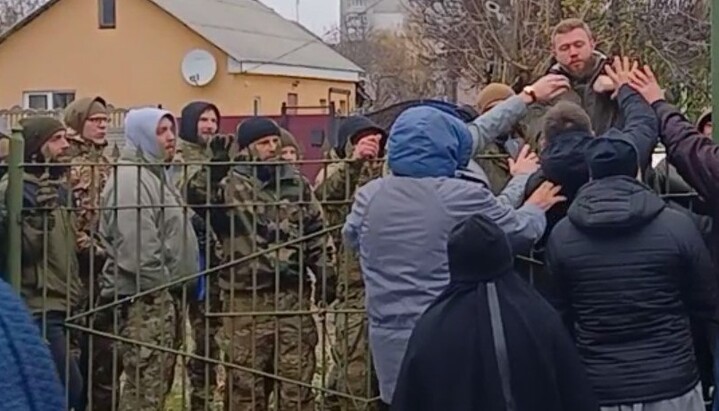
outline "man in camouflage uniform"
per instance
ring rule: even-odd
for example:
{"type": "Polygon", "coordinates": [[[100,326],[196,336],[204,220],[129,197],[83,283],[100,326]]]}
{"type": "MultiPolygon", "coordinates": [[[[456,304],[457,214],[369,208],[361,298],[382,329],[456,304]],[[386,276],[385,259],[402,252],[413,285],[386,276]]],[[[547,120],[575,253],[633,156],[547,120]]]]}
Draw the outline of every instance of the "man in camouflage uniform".
{"type": "MultiPolygon", "coordinates": [[[[83,287],[78,271],[78,262],[75,246],[74,220],[70,208],[68,192],[64,179],[66,167],[58,163],[67,163],[69,146],[64,125],[56,119],[49,117],[32,117],[21,120],[22,134],[25,141],[23,162],[31,164],[24,168],[23,178],[22,249],[21,294],[43,334],[55,361],[58,373],[65,386],[69,408],[83,409],[83,380],[75,356],[71,355],[66,340],[65,318],[78,308],[83,287]]],[[[6,210],[3,206],[0,210],[0,236],[3,248],[8,246],[8,223],[6,210]]],[[[7,175],[0,180],[0,204],[6,204],[9,179],[7,175]]],[[[13,409],[12,405],[5,404],[2,408],[13,409]]]]}
{"type": "MultiPolygon", "coordinates": [[[[206,202],[208,172],[213,203],[224,207],[213,207],[212,225],[222,244],[225,263],[237,262],[221,273],[220,282],[224,312],[234,314],[223,319],[222,348],[234,364],[304,384],[299,385],[229,368],[226,390],[226,407],[238,411],[263,411],[268,409],[268,399],[273,387],[276,410],[315,410],[313,392],[307,385],[311,385],[316,366],[315,353],[318,337],[315,321],[307,311],[311,309],[313,281],[318,295],[327,302],[332,299],[330,284],[334,276],[331,243],[322,231],[325,225],[321,207],[313,195],[310,184],[289,164],[252,164],[261,161],[279,160],[281,131],[277,124],[267,118],[255,117],[241,123],[237,131],[237,142],[241,152],[231,170],[219,165],[208,167],[191,181],[187,196],[200,207],[206,202]],[[247,312],[259,312],[268,314],[251,315],[247,312]]],[[[228,142],[216,137],[211,144],[214,161],[228,161],[228,142]]]]}
{"type": "MultiPolygon", "coordinates": [[[[187,183],[204,167],[200,164],[182,164],[186,162],[195,163],[211,161],[211,152],[208,145],[210,141],[218,132],[221,118],[219,109],[211,103],[196,101],[184,107],[181,114],[178,149],[173,162],[177,163],[174,173],[179,191],[186,195],[187,183]]],[[[221,308],[216,274],[204,277],[199,280],[198,287],[191,290],[186,296],[189,316],[196,355],[219,360],[220,351],[215,338],[221,326],[221,320],[217,317],[205,317],[206,312],[219,312],[221,308]]],[[[215,367],[208,363],[194,359],[188,359],[187,366],[191,389],[190,405],[192,411],[214,409],[212,405],[217,383],[215,367]]],[[[198,237],[202,271],[218,265],[220,260],[215,248],[217,244],[209,223],[209,212],[195,214],[192,218],[193,229],[198,237]]]]}
{"type": "MultiPolygon", "coordinates": [[[[529,144],[533,152],[537,150],[536,142],[525,140],[522,123],[516,125],[511,133],[499,136],[485,144],[484,149],[474,157],[475,161],[480,165],[487,175],[491,191],[498,196],[504,189],[512,177],[508,160],[510,158],[516,160],[524,143],[529,144]]],[[[500,83],[490,83],[481,90],[478,96],[477,105],[480,115],[488,112],[498,104],[515,95],[514,91],[507,85],[500,83]]]]}
{"type": "MultiPolygon", "coordinates": [[[[366,316],[363,311],[365,307],[364,288],[357,256],[345,247],[341,245],[339,255],[341,269],[338,284],[338,303],[336,308],[340,311],[335,317],[336,340],[333,345],[332,352],[335,364],[330,373],[329,388],[359,398],[372,398],[378,393],[368,349],[366,316]]],[[[350,161],[332,163],[320,172],[317,178],[315,193],[322,203],[327,214],[330,226],[343,225],[356,190],[369,181],[382,175],[383,162],[377,160],[383,157],[383,149],[387,134],[383,129],[365,117],[355,116],[345,119],[338,132],[341,141],[347,141],[344,155],[350,161]]],[[[365,409],[364,402],[331,395],[327,400],[328,408],[332,410],[346,410],[365,409]]],[[[334,239],[337,244],[342,244],[341,236],[338,230],[334,239]]]]}
{"type": "MultiPolygon", "coordinates": [[[[180,280],[197,272],[199,257],[197,236],[190,227],[192,213],[185,209],[183,200],[177,189],[172,185],[162,164],[171,161],[175,145],[176,119],[169,111],[153,108],[144,108],[129,111],[125,119],[125,144],[115,172],[102,192],[99,231],[107,248],[107,259],[102,272],[100,287],[102,303],[124,300],[123,304],[115,309],[117,329],[112,331],[124,338],[144,345],[118,344],[118,353],[122,360],[115,365],[125,376],[119,399],[119,411],[152,411],[163,410],[175,368],[175,355],[159,349],[149,348],[154,345],[167,349],[174,346],[177,317],[173,298],[168,289],[170,282],[180,280]]],[[[119,378],[114,387],[120,387],[119,378]]]]}
{"type": "MultiPolygon", "coordinates": [[[[73,101],[64,111],[64,122],[68,128],[69,155],[71,164],[69,178],[76,219],[76,233],[80,275],[87,288],[83,295],[83,306],[90,309],[98,297],[98,279],[105,260],[106,254],[97,233],[100,195],[111,172],[111,162],[104,152],[107,146],[106,138],[109,118],[106,102],[100,97],[86,97],[73,101]]],[[[107,386],[112,383],[112,340],[90,335],[92,341],[90,345],[86,335],[78,335],[75,342],[83,348],[80,363],[85,378],[89,381],[88,374],[93,372],[92,385],[85,388],[91,392],[93,397],[92,408],[98,410],[111,408],[111,387],[107,386]],[[92,344],[92,354],[88,351],[92,344]]],[[[94,316],[92,328],[104,330],[112,329],[112,312],[101,312],[94,316]]]]}

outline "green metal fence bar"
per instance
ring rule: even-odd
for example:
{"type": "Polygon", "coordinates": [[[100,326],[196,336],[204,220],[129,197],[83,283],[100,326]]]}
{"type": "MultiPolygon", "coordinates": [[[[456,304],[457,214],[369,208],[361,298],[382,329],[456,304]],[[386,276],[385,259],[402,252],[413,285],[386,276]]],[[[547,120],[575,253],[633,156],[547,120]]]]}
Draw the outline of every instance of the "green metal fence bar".
{"type": "Polygon", "coordinates": [[[8,190],[6,199],[8,232],[7,266],[6,279],[20,293],[22,268],[21,261],[21,238],[22,234],[21,221],[23,189],[23,170],[22,166],[24,155],[24,142],[20,130],[13,128],[10,143],[10,150],[8,158],[8,190]]]}
{"type": "MultiPolygon", "coordinates": [[[[712,109],[713,113],[719,113],[719,3],[715,0],[711,6],[711,62],[712,84],[712,109]]],[[[713,127],[713,139],[715,142],[719,142],[719,128],[713,127]]]]}

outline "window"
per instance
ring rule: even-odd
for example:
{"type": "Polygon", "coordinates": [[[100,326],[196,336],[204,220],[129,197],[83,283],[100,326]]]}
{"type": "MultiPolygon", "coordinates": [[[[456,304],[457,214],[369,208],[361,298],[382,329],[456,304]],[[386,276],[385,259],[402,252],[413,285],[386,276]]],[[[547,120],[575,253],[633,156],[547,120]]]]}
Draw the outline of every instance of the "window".
{"type": "Polygon", "coordinates": [[[23,96],[23,107],[27,109],[44,110],[53,110],[66,108],[75,98],[75,92],[68,92],[64,91],[50,92],[40,91],[38,92],[25,92],[23,96]]]}
{"type": "Polygon", "coordinates": [[[110,29],[116,27],[116,0],[98,0],[99,22],[99,27],[102,29],[110,29]]]}
{"type": "Polygon", "coordinates": [[[287,114],[297,114],[297,108],[299,103],[298,100],[298,94],[294,93],[288,93],[287,96],[287,114]]]}

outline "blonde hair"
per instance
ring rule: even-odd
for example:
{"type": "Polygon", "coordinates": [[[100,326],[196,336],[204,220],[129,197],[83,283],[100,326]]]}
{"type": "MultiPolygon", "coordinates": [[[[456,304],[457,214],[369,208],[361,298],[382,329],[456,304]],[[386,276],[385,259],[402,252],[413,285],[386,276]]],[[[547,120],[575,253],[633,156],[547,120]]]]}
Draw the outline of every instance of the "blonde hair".
{"type": "Polygon", "coordinates": [[[551,36],[551,41],[554,46],[554,41],[556,36],[560,34],[565,34],[577,29],[580,29],[586,32],[589,38],[593,40],[593,34],[587,23],[582,20],[578,18],[569,18],[561,21],[555,26],[553,30],[551,36]]]}

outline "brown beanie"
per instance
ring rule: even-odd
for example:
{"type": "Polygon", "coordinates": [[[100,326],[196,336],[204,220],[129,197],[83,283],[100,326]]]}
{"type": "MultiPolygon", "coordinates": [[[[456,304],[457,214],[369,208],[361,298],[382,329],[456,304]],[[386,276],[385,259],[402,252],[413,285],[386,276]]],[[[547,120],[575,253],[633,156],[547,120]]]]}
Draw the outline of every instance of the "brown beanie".
{"type": "Polygon", "coordinates": [[[301,148],[298,143],[296,139],[289,131],[284,128],[280,128],[281,133],[280,134],[281,148],[290,146],[295,148],[297,152],[298,158],[302,158],[302,153],[301,148]]]}
{"type": "Polygon", "coordinates": [[[25,161],[30,161],[34,154],[39,154],[42,146],[57,132],[65,129],[63,123],[55,118],[44,116],[28,117],[21,120],[20,125],[22,128],[22,134],[25,143],[24,150],[25,161]]]}
{"type": "Polygon", "coordinates": [[[96,114],[107,114],[107,106],[105,100],[100,97],[93,97],[95,98],[86,97],[72,102],[65,110],[64,119],[64,123],[69,127],[78,133],[82,133],[85,121],[92,116],[96,114]]]}
{"type": "Polygon", "coordinates": [[[500,83],[490,83],[482,89],[478,95],[477,108],[482,114],[488,111],[499,103],[515,95],[514,91],[507,85],[500,83]]]}

